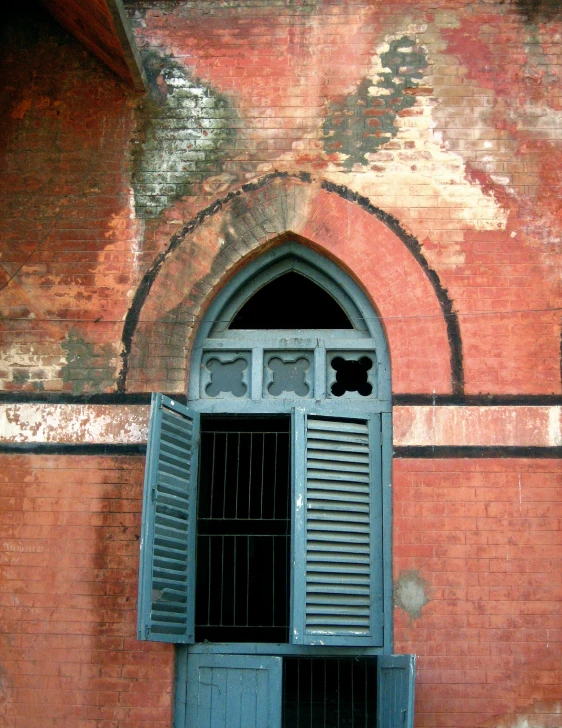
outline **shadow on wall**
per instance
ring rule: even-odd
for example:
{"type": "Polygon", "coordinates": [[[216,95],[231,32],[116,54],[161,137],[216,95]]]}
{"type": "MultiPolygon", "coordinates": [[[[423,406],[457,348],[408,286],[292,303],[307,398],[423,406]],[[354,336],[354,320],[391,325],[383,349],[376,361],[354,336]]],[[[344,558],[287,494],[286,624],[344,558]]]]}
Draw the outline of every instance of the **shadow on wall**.
{"type": "Polygon", "coordinates": [[[518,10],[525,18],[528,22],[549,21],[562,18],[562,0],[515,0],[515,4],[518,10]]]}

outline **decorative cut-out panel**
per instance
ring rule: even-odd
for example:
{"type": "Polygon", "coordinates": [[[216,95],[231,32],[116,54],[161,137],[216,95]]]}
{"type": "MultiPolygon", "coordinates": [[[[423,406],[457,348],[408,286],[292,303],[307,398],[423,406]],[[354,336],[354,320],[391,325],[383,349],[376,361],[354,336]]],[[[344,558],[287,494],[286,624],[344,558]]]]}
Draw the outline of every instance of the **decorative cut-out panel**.
{"type": "Polygon", "coordinates": [[[267,352],[264,359],[264,386],[263,393],[264,397],[282,398],[308,398],[313,396],[313,357],[312,352],[294,352],[267,352]]]}
{"type": "Polygon", "coordinates": [[[207,352],[202,359],[200,384],[201,388],[201,396],[207,398],[220,398],[229,397],[244,398],[249,397],[250,383],[250,352],[238,352],[234,353],[220,352],[207,352]]]}
{"type": "Polygon", "coordinates": [[[327,371],[327,396],[336,398],[343,397],[363,398],[376,396],[376,361],[374,352],[333,352],[328,354],[327,371]]]}

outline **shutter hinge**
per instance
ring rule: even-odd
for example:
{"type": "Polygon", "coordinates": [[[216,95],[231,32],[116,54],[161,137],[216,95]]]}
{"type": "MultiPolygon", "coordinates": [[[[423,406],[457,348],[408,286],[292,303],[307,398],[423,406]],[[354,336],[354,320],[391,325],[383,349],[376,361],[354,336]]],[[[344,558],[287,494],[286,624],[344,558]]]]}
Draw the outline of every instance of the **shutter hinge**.
{"type": "Polygon", "coordinates": [[[147,622],[145,625],[145,633],[146,637],[148,637],[150,633],[150,626],[147,622]]]}
{"type": "Polygon", "coordinates": [[[157,497],[157,489],[154,485],[151,490],[151,494],[152,502],[155,502],[157,497]]]}

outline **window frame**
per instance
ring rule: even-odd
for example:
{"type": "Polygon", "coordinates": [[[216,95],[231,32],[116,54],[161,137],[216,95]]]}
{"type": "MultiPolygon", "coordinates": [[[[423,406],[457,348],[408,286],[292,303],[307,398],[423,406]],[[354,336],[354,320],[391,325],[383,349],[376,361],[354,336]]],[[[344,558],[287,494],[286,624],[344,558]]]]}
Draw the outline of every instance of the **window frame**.
{"type": "MultiPolygon", "coordinates": [[[[289,242],[270,250],[238,272],[215,297],[198,328],[191,356],[188,402],[189,409],[199,415],[270,415],[283,414],[292,416],[291,439],[294,444],[296,435],[295,418],[311,415],[336,418],[367,419],[373,416],[380,417],[380,480],[377,486],[380,492],[381,523],[380,566],[382,573],[382,643],[377,645],[237,643],[176,644],[176,679],[174,725],[178,728],[185,728],[185,711],[189,655],[346,656],[362,655],[391,657],[393,652],[392,589],[392,500],[391,481],[392,439],[390,361],[385,335],[371,302],[355,282],[333,262],[296,242],[289,242]],[[227,330],[227,323],[251,295],[269,281],[290,270],[306,275],[327,290],[338,302],[356,327],[352,330],[227,330]],[[264,397],[264,353],[271,349],[275,351],[314,352],[314,393],[309,399],[295,396],[264,397]],[[240,398],[233,396],[201,397],[201,370],[205,353],[210,351],[231,354],[245,350],[251,367],[247,396],[240,398]],[[374,355],[377,390],[373,396],[329,396],[326,370],[329,352],[374,355]]],[[[293,469],[291,489],[294,504],[295,473],[293,469]]]]}

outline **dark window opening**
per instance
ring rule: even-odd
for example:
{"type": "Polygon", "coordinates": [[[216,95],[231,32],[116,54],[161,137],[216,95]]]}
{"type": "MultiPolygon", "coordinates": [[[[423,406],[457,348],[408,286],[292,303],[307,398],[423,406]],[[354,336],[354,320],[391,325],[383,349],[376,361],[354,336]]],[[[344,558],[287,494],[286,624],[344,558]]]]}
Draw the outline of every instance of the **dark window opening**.
{"type": "Polygon", "coordinates": [[[368,381],[368,373],[373,364],[372,360],[368,357],[362,357],[358,360],[347,360],[339,356],[333,358],[331,362],[331,366],[336,372],[336,382],[332,384],[331,391],[334,396],[342,396],[344,393],[356,391],[362,396],[368,396],[372,393],[373,387],[368,381]]]}
{"type": "Polygon", "coordinates": [[[226,418],[202,417],[198,510],[196,616],[196,641],[245,642],[288,642],[290,553],[290,420],[286,417],[269,418],[251,417],[226,418]]]}
{"type": "Polygon", "coordinates": [[[314,282],[302,275],[294,272],[289,272],[275,279],[256,292],[238,311],[229,325],[229,329],[255,329],[259,330],[270,329],[353,329],[353,325],[345,312],[332,296],[314,282]]]}
{"type": "Polygon", "coordinates": [[[377,677],[376,658],[285,658],[283,664],[283,728],[370,728],[376,726],[376,711],[377,677]]]}

